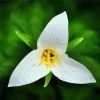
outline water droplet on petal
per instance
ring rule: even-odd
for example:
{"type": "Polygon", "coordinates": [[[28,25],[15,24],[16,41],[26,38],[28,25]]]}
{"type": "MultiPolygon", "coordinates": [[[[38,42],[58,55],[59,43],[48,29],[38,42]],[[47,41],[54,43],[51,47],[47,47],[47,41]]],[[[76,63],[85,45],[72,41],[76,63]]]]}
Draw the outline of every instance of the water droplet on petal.
{"type": "Polygon", "coordinates": [[[62,41],[62,44],[66,43],[64,42],[66,41],[62,41]]]}

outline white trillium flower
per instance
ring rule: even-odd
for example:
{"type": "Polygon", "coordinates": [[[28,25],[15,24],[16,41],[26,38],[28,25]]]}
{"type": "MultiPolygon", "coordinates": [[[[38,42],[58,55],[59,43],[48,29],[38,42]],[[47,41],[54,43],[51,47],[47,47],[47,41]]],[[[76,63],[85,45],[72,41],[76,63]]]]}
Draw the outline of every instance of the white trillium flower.
{"type": "Polygon", "coordinates": [[[40,36],[37,42],[37,49],[30,52],[18,65],[12,74],[9,82],[8,87],[20,86],[34,82],[45,76],[50,72],[51,72],[57,77],[61,80],[66,82],[79,84],[92,83],[96,82],[96,81],[88,69],[83,65],[69,57],[67,56],[69,55],[65,54],[68,44],[68,20],[66,12],[64,12],[54,17],[47,25],[40,36]]]}

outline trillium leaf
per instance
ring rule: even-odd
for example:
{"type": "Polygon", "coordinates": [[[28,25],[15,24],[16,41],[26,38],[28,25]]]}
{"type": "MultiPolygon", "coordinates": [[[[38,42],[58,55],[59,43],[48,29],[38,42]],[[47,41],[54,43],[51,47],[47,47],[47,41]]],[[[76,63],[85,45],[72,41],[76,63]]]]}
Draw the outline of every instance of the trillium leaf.
{"type": "Polygon", "coordinates": [[[80,38],[78,38],[70,42],[69,42],[67,51],[69,51],[78,45],[82,42],[84,38],[82,37],[80,38]]]}
{"type": "Polygon", "coordinates": [[[45,82],[43,87],[47,87],[51,79],[52,75],[51,71],[49,74],[45,76],[45,82]]]}
{"type": "Polygon", "coordinates": [[[33,49],[35,49],[33,48],[37,45],[36,44],[33,38],[28,35],[23,33],[19,31],[15,31],[15,32],[21,40],[27,44],[27,45],[33,49]]]}

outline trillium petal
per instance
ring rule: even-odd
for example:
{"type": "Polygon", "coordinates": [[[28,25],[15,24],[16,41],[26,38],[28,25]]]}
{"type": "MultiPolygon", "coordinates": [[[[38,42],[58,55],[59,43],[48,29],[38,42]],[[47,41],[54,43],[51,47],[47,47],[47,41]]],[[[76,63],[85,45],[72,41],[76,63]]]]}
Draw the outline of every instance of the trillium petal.
{"type": "Polygon", "coordinates": [[[71,83],[83,84],[88,83],[95,83],[96,81],[88,69],[83,65],[76,61],[71,58],[67,57],[65,57],[60,66],[58,66],[56,65],[52,71],[54,75],[60,79],[61,80],[71,83]]]}
{"type": "Polygon", "coordinates": [[[68,20],[66,12],[64,12],[54,17],[47,25],[40,36],[38,40],[37,46],[39,47],[37,48],[42,48],[40,47],[44,48],[57,49],[58,51],[65,52],[68,44],[68,20]]]}
{"type": "Polygon", "coordinates": [[[49,71],[45,65],[38,65],[40,64],[40,60],[38,55],[38,51],[37,50],[33,50],[35,51],[30,52],[18,65],[12,74],[9,82],[8,87],[19,86],[27,84],[34,82],[43,77],[49,73],[49,71]]]}

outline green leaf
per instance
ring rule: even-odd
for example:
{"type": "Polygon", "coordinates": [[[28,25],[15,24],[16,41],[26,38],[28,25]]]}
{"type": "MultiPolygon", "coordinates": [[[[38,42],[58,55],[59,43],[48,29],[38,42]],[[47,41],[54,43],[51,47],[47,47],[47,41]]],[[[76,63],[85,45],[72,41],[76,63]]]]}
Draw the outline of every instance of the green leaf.
{"type": "Polygon", "coordinates": [[[30,47],[31,47],[33,50],[36,45],[36,41],[35,43],[34,38],[30,37],[30,36],[19,31],[15,31],[19,38],[24,42],[30,47]]]}
{"type": "Polygon", "coordinates": [[[52,76],[52,72],[49,73],[49,74],[45,76],[45,82],[43,87],[47,87],[50,81],[52,76]]]}
{"type": "Polygon", "coordinates": [[[69,51],[78,45],[82,42],[84,38],[82,37],[77,39],[76,39],[70,42],[69,42],[67,51],[69,51]]]}

